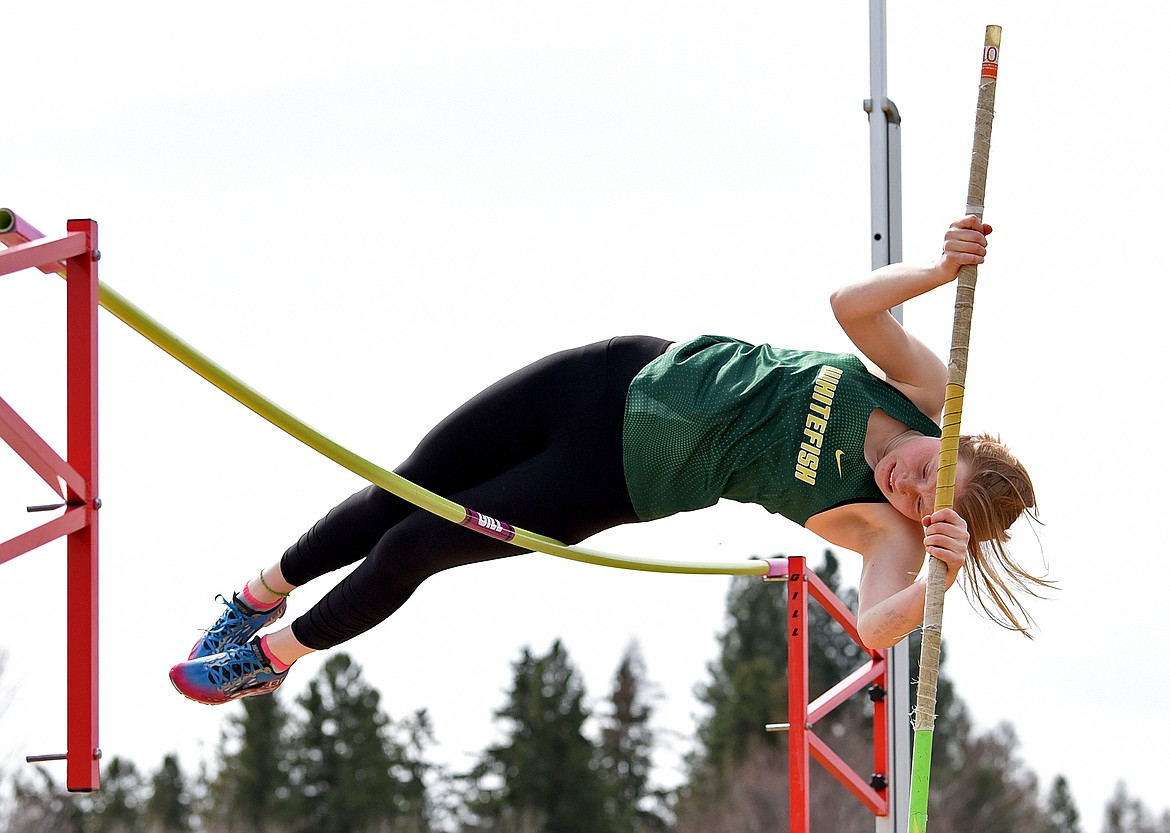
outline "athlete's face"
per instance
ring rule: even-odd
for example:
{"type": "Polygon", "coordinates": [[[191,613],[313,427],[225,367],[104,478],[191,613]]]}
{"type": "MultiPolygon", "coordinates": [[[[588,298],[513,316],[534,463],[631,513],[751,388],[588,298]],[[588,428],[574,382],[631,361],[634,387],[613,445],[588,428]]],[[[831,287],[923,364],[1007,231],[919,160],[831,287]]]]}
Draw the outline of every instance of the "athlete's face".
{"type": "MultiPolygon", "coordinates": [[[[875,481],[883,494],[893,507],[908,518],[919,521],[934,511],[940,439],[922,436],[915,436],[898,444],[878,462],[874,470],[875,481]]],[[[956,490],[963,484],[967,465],[961,460],[956,475],[956,490]]]]}

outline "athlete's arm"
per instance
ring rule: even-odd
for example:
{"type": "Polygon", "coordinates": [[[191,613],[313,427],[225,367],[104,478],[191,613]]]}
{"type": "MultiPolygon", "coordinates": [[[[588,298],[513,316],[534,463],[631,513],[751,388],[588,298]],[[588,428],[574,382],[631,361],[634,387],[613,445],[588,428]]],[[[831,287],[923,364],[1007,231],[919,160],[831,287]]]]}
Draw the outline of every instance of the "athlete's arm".
{"type": "Polygon", "coordinates": [[[953,585],[965,560],[969,537],[966,525],[953,509],[940,510],[925,518],[920,526],[894,510],[889,505],[861,503],[836,508],[810,518],[806,527],[829,542],[862,553],[863,565],[859,591],[858,630],[864,644],[871,649],[890,648],[922,623],[925,604],[925,578],[918,578],[927,556],[939,557],[947,566],[946,587],[953,585]]]}
{"type": "Polygon", "coordinates": [[[947,372],[946,367],[938,357],[918,339],[902,327],[889,312],[892,307],[953,281],[962,265],[983,263],[990,227],[972,215],[952,223],[946,234],[943,253],[936,262],[919,265],[899,263],[880,268],[863,280],[843,287],[832,294],[831,303],[835,316],[845,332],[860,351],[884,373],[886,380],[900,389],[926,414],[935,418],[941,415],[947,372]]]}
{"type": "MultiPolygon", "coordinates": [[[[917,576],[924,564],[921,553],[915,553],[901,544],[888,547],[879,545],[863,555],[863,568],[859,591],[858,630],[864,644],[871,649],[890,648],[923,622],[926,594],[926,578],[917,576]]],[[[965,550],[956,549],[966,541],[965,525],[957,536],[949,515],[935,514],[926,530],[929,555],[939,556],[947,566],[946,585],[948,589],[957,578],[959,569],[965,559],[965,550]]],[[[943,510],[958,518],[951,510],[943,510]]]]}

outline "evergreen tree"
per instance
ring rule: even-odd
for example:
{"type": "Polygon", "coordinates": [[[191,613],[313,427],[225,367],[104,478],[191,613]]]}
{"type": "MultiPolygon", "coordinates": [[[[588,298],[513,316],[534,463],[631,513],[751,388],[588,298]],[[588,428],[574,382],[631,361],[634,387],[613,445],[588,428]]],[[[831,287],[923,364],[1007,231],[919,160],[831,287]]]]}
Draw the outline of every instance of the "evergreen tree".
{"type": "Polygon", "coordinates": [[[201,814],[209,826],[255,833],[283,830],[289,818],[288,800],[290,796],[288,733],[289,718],[277,695],[243,698],[239,702],[240,711],[229,717],[219,745],[219,769],[207,791],[207,802],[201,814]]]}
{"type": "Polygon", "coordinates": [[[83,808],[86,833],[136,833],[140,830],[142,813],[146,800],[147,787],[143,778],[133,763],[115,755],[104,767],[101,789],[80,797],[78,802],[83,808]]]}
{"type": "Polygon", "coordinates": [[[766,583],[746,576],[732,579],[727,602],[727,629],[719,636],[720,652],[718,658],[707,665],[711,680],[697,691],[700,701],[709,708],[709,715],[698,728],[699,751],[691,765],[697,769],[709,769],[712,775],[728,764],[744,757],[748,742],[771,717],[787,714],[787,690],[777,682],[784,679],[787,667],[787,652],[784,638],[787,622],[784,585],[766,583]]]}
{"type": "MultiPolygon", "coordinates": [[[[332,654],[297,702],[303,712],[294,739],[296,755],[292,771],[294,795],[288,806],[296,812],[287,829],[316,833],[360,833],[364,831],[405,829],[426,830],[425,791],[418,762],[405,763],[405,751],[389,740],[390,720],[380,707],[380,694],[361,678],[361,669],[345,653],[332,654]]],[[[419,729],[418,742],[423,743],[425,722],[419,729]]]]}
{"type": "Polygon", "coordinates": [[[150,794],[143,813],[146,830],[150,833],[188,833],[193,829],[191,799],[187,783],[176,756],[171,754],[165,756],[157,772],[152,776],[150,794]]]}
{"type": "Polygon", "coordinates": [[[22,775],[15,778],[12,785],[14,809],[8,820],[7,833],[85,833],[85,822],[84,813],[73,795],[66,792],[62,786],[57,785],[44,767],[36,766],[29,777],[22,775]]]}
{"type": "Polygon", "coordinates": [[[1017,739],[1010,725],[1002,724],[987,733],[969,737],[963,745],[960,777],[953,779],[936,779],[932,771],[931,792],[930,828],[938,833],[954,833],[974,829],[990,833],[1039,833],[1046,828],[1045,815],[1038,796],[1037,781],[1033,773],[1025,768],[1016,756],[1017,739]]]}
{"type": "Polygon", "coordinates": [[[506,740],[489,748],[471,774],[476,794],[467,807],[477,818],[472,827],[479,830],[530,829],[535,833],[607,833],[615,829],[608,813],[606,786],[596,767],[596,747],[583,735],[583,727],[589,715],[584,704],[585,691],[563,645],[557,640],[545,657],[535,657],[527,647],[513,669],[513,681],[506,705],[495,714],[505,724],[506,740]]]}
{"type": "Polygon", "coordinates": [[[1170,810],[1166,811],[1159,820],[1155,820],[1139,799],[1129,796],[1124,782],[1119,782],[1113,795],[1105,807],[1105,824],[1102,833],[1170,833],[1170,810]]]}
{"type": "Polygon", "coordinates": [[[434,729],[428,711],[421,709],[409,718],[397,723],[390,722],[390,747],[394,763],[393,770],[398,787],[394,797],[396,809],[401,818],[409,820],[422,832],[431,828],[435,811],[435,803],[431,794],[431,781],[441,773],[438,768],[426,761],[427,750],[434,742],[434,729]]]}
{"type": "Polygon", "coordinates": [[[1068,781],[1064,776],[1060,775],[1054,781],[1048,795],[1046,812],[1050,833],[1082,833],[1079,821],[1080,816],[1073,799],[1068,781]]]}
{"type": "Polygon", "coordinates": [[[609,702],[610,709],[602,728],[600,750],[601,771],[611,790],[609,817],[614,819],[616,832],[631,833],[647,827],[662,827],[661,818],[645,805],[651,796],[650,781],[654,736],[649,724],[653,708],[646,702],[644,661],[636,644],[631,644],[627,649],[618,668],[609,702]]]}

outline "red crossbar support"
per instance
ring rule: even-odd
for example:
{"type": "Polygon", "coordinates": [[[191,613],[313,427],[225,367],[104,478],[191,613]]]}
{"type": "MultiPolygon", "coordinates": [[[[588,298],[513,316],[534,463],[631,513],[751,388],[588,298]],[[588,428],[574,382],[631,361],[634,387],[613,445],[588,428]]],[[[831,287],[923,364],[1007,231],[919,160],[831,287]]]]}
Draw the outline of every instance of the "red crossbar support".
{"type": "Polygon", "coordinates": [[[814,732],[814,725],[851,696],[872,684],[887,689],[887,667],[885,652],[866,649],[870,660],[813,702],[809,703],[808,662],[808,600],[810,595],[817,600],[857,643],[865,648],[858,634],[855,616],[813,571],[808,570],[804,557],[787,558],[789,711],[790,830],[794,833],[810,833],[810,757],[815,759],[876,816],[886,816],[889,811],[887,783],[887,724],[884,698],[874,698],[874,774],[869,782],[865,781],[814,732]]]}
{"type": "Polygon", "coordinates": [[[34,756],[39,761],[63,757],[66,761],[66,787],[73,792],[88,792],[99,788],[98,699],[98,476],[97,391],[98,229],[93,220],[69,220],[65,238],[45,241],[42,234],[8,210],[2,210],[8,226],[0,240],[12,247],[0,253],[0,276],[27,268],[38,268],[47,273],[64,271],[66,278],[67,376],[67,462],[58,456],[14,410],[0,399],[0,435],[65,501],[65,512],[58,518],[0,544],[1,563],[65,535],[67,548],[67,633],[66,666],[67,701],[66,754],[34,756]]]}

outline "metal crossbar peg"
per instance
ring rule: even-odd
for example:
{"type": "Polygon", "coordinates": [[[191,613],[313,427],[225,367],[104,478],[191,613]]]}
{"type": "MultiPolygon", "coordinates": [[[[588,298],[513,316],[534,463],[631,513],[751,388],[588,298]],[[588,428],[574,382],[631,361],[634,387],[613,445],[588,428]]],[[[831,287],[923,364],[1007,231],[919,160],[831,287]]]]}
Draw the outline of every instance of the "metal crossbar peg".
{"type": "MultiPolygon", "coordinates": [[[[59,503],[26,506],[26,511],[30,513],[34,512],[51,511],[67,507],[78,507],[85,506],[85,502],[75,501],[59,503]]],[[[93,509],[100,509],[102,505],[100,498],[93,498],[93,509]]]]}
{"type": "MultiPolygon", "coordinates": [[[[26,755],[26,763],[37,763],[61,760],[67,760],[69,754],[65,753],[49,753],[51,754],[31,755],[26,755]]],[[[93,753],[94,760],[100,760],[102,757],[102,749],[96,748],[93,753]]]]}
{"type": "Polygon", "coordinates": [[[766,724],[765,729],[768,732],[778,733],[790,731],[791,724],[787,723],[773,723],[769,724],[766,724]]]}

